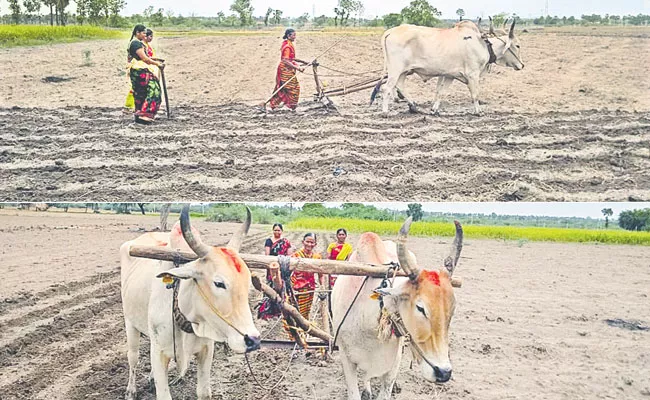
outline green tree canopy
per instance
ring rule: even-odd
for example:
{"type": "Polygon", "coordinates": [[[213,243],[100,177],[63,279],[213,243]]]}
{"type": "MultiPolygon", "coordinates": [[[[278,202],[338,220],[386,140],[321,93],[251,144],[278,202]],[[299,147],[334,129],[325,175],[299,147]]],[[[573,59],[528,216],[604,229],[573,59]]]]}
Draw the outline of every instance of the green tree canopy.
{"type": "Polygon", "coordinates": [[[384,26],[387,28],[391,28],[397,26],[399,26],[402,22],[402,14],[396,13],[390,13],[392,14],[388,14],[383,17],[384,26]]]}
{"type": "Polygon", "coordinates": [[[436,17],[443,14],[425,0],[413,0],[410,4],[401,11],[402,19],[411,24],[423,26],[429,26],[429,27],[437,25],[440,21],[436,17]]]}
{"type": "Polygon", "coordinates": [[[411,203],[407,205],[407,215],[412,217],[413,221],[417,221],[421,220],[424,214],[422,209],[422,205],[418,203],[411,203]]]}
{"type": "Polygon", "coordinates": [[[247,26],[252,24],[252,16],[254,8],[251,4],[251,0],[235,0],[230,7],[230,10],[238,14],[239,16],[240,24],[243,26],[247,26]]]}
{"type": "Polygon", "coordinates": [[[620,227],[627,230],[638,231],[650,231],[650,208],[645,208],[647,209],[642,209],[623,211],[619,214],[618,222],[620,227]]]}

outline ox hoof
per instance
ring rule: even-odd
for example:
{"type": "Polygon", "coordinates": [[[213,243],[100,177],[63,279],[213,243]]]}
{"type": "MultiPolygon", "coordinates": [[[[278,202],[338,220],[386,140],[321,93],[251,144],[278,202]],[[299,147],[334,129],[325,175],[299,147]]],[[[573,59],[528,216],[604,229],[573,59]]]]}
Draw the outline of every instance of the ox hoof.
{"type": "Polygon", "coordinates": [[[440,115],[440,114],[439,110],[432,110],[431,113],[432,117],[433,116],[439,117],[440,115]]]}
{"type": "Polygon", "coordinates": [[[409,106],[409,112],[414,114],[419,112],[418,111],[416,105],[413,103],[411,103],[407,106],[409,106]]]}
{"type": "Polygon", "coordinates": [[[136,390],[128,391],[128,389],[125,395],[125,400],[136,400],[136,390]]]}

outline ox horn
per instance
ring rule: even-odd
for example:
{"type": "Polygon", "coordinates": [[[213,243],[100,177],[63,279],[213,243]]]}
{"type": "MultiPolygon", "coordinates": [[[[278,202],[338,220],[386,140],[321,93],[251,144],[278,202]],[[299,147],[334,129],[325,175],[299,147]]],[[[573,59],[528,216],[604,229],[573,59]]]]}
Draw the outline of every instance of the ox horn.
{"type": "Polygon", "coordinates": [[[503,23],[503,27],[501,27],[505,30],[507,26],[508,22],[508,21],[510,17],[509,17],[505,19],[503,23]]]}
{"type": "Polygon", "coordinates": [[[189,216],[190,205],[188,204],[183,206],[180,218],[181,225],[181,229],[183,237],[186,242],[199,258],[205,257],[210,251],[210,246],[203,244],[200,239],[194,236],[192,232],[189,216]]]}
{"type": "Polygon", "coordinates": [[[246,205],[246,210],[247,214],[246,219],[237,232],[233,236],[228,243],[227,246],[228,247],[238,252],[239,252],[243,239],[247,234],[249,230],[251,223],[251,212],[250,208],[246,205]]]}
{"type": "Polygon", "coordinates": [[[412,217],[409,217],[400,228],[397,240],[397,253],[400,266],[409,277],[412,282],[417,278],[419,271],[406,246],[406,242],[412,221],[412,217]]]}
{"type": "Polygon", "coordinates": [[[509,34],[509,38],[511,39],[514,39],[514,29],[516,21],[516,18],[514,18],[510,28],[509,34]]]}
{"type": "Polygon", "coordinates": [[[455,236],[448,256],[445,258],[444,263],[445,268],[446,268],[452,277],[460,256],[463,245],[463,231],[460,222],[454,220],[455,228],[455,236]]]}
{"type": "Polygon", "coordinates": [[[489,28],[489,34],[496,36],[495,32],[494,31],[493,21],[491,16],[489,16],[490,23],[489,28]]]}

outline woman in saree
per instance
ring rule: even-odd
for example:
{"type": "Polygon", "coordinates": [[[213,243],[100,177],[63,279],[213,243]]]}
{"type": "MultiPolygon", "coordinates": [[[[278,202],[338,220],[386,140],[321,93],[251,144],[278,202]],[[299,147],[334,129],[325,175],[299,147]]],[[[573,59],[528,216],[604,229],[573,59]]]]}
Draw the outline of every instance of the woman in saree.
{"type": "MultiPolygon", "coordinates": [[[[302,271],[297,271],[293,270],[290,280],[292,290],[295,301],[294,305],[305,319],[309,319],[309,317],[316,287],[315,273],[302,271]]],[[[315,233],[307,233],[304,237],[302,243],[302,248],[291,255],[291,257],[318,259],[322,258],[320,253],[314,252],[317,242],[315,233]]],[[[285,329],[291,335],[289,327],[285,321],[283,321],[285,329]]]]}
{"type": "MultiPolygon", "coordinates": [[[[283,236],[283,226],[279,223],[275,223],[272,228],[273,232],[273,236],[271,238],[267,238],[264,245],[265,249],[265,255],[277,256],[280,255],[288,255],[291,248],[291,244],[289,240],[283,236]]],[[[257,307],[258,311],[257,318],[267,320],[275,317],[281,315],[281,310],[265,296],[257,307]]],[[[275,287],[272,276],[270,271],[268,271],[266,277],[268,286],[275,287]]]]}
{"type": "Polygon", "coordinates": [[[161,87],[158,79],[160,68],[164,68],[164,64],[149,57],[146,52],[146,47],[143,41],[146,36],[146,28],[142,25],[135,25],[128,50],[128,54],[130,58],[129,73],[134,96],[135,108],[135,122],[140,123],[149,123],[153,121],[161,103],[161,87]]]}
{"type": "MultiPolygon", "coordinates": [[[[327,249],[327,259],[331,260],[346,261],[348,260],[353,250],[352,246],[348,243],[346,243],[347,235],[347,231],[343,228],[341,228],[336,231],[336,235],[337,241],[330,244],[327,249]]],[[[331,275],[329,280],[331,288],[333,286],[336,280],[336,276],[331,275]]]]}
{"type": "Polygon", "coordinates": [[[290,28],[285,31],[283,38],[284,40],[281,47],[281,60],[278,66],[276,76],[275,94],[269,102],[270,107],[272,110],[277,108],[283,104],[291,110],[295,111],[298,104],[300,93],[300,85],[297,78],[297,71],[304,72],[304,67],[301,67],[298,63],[305,65],[309,64],[304,61],[300,60],[295,57],[295,49],[294,42],[296,38],[296,31],[290,28]]]}
{"type": "MultiPolygon", "coordinates": [[[[147,28],[145,32],[146,35],[142,42],[144,43],[145,47],[145,51],[146,55],[150,58],[155,58],[155,52],[151,44],[153,37],[153,32],[151,29],[147,28]]],[[[133,94],[133,90],[134,89],[130,88],[125,103],[125,107],[131,111],[135,111],[135,103],[133,94]]],[[[130,73],[130,69],[132,58],[130,53],[127,58],[128,63],[127,68],[128,73],[130,73]]],[[[129,78],[130,81],[130,75],[129,78]]]]}

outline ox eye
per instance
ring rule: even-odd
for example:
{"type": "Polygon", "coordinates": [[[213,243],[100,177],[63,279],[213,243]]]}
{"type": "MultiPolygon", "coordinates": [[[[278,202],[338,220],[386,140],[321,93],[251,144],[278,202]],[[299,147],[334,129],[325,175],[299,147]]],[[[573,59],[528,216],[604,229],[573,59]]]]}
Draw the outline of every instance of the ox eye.
{"type": "Polygon", "coordinates": [[[222,289],[226,289],[226,286],[224,282],[223,282],[218,281],[214,282],[214,285],[218,288],[222,289]]]}
{"type": "Polygon", "coordinates": [[[516,45],[516,48],[519,49],[520,47],[520,45],[516,45]]]}
{"type": "Polygon", "coordinates": [[[416,305],[417,310],[422,313],[426,318],[427,316],[425,310],[422,306],[418,305],[416,305]]]}

